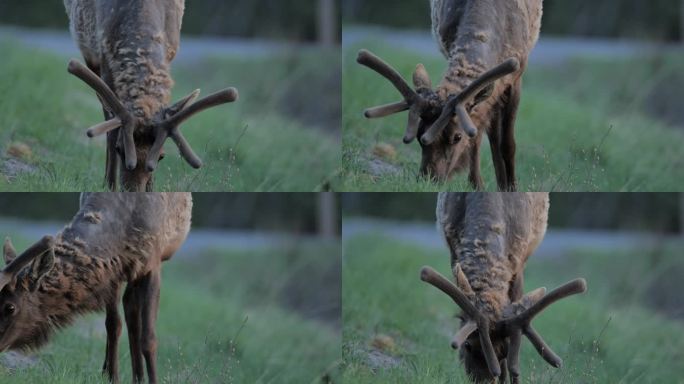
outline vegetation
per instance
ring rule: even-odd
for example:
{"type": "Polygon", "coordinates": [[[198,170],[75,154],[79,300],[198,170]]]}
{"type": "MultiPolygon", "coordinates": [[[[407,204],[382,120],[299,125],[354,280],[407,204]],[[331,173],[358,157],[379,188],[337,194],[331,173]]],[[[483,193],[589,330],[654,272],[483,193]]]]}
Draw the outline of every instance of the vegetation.
{"type": "MultiPolygon", "coordinates": [[[[202,169],[194,170],[181,159],[173,143],[166,143],[167,154],[155,174],[156,190],[191,191],[311,191],[335,187],[339,155],[339,142],[333,135],[309,123],[312,117],[298,114],[300,99],[310,100],[302,95],[320,87],[327,89],[339,84],[337,61],[340,53],[329,50],[314,50],[258,59],[197,58],[196,62],[175,64],[173,74],[176,81],[173,98],[177,99],[200,87],[206,94],[228,85],[238,87],[242,97],[236,102],[201,114],[184,124],[183,133],[205,163],[202,169]],[[306,76],[310,80],[309,87],[304,90],[298,82],[283,82],[283,79],[300,79],[306,76]]],[[[0,42],[0,49],[7,53],[7,59],[0,62],[0,88],[7,96],[0,106],[0,191],[90,191],[103,189],[105,154],[104,138],[87,139],[85,128],[102,121],[102,112],[97,98],[87,86],[66,72],[66,58],[22,48],[10,42],[0,42]]],[[[323,121],[339,108],[339,100],[333,97],[322,101],[318,110],[323,121]]]]}
{"type": "MultiPolygon", "coordinates": [[[[628,254],[600,253],[589,250],[559,258],[545,258],[541,255],[532,256],[526,270],[526,292],[543,285],[550,289],[581,275],[588,280],[588,293],[558,302],[533,321],[536,328],[564,360],[564,367],[558,370],[547,365],[525,339],[521,355],[522,383],[679,383],[684,372],[680,363],[684,346],[684,328],[678,303],[682,299],[681,277],[684,267],[680,256],[681,244],[663,246],[658,250],[635,250],[628,254]]],[[[372,233],[346,240],[343,269],[343,377],[345,381],[357,383],[465,383],[463,370],[449,344],[459,321],[453,317],[458,309],[448,297],[419,280],[419,271],[422,265],[431,265],[449,277],[448,250],[435,252],[384,238],[372,233]]]]}
{"type": "MultiPolygon", "coordinates": [[[[579,60],[551,68],[529,68],[526,74],[522,100],[517,122],[516,136],[518,145],[517,172],[520,190],[551,191],[678,191],[684,174],[682,163],[684,157],[684,121],[679,108],[673,108],[677,85],[683,81],[678,69],[684,62],[684,55],[676,54],[626,61],[579,60]]],[[[342,174],[344,190],[377,191],[408,191],[471,190],[466,175],[459,175],[446,184],[437,184],[417,178],[420,156],[419,144],[404,145],[401,141],[406,124],[406,114],[375,120],[366,120],[361,113],[365,108],[398,99],[395,89],[378,75],[356,64],[355,53],[361,46],[370,48],[391,63],[405,76],[410,76],[417,62],[423,62],[434,78],[444,71],[445,63],[443,58],[428,59],[370,40],[345,50],[343,68],[343,147],[342,174]]],[[[483,140],[481,165],[487,190],[495,190],[496,186],[489,146],[483,140]]]]}
{"type": "MultiPolygon", "coordinates": [[[[340,348],[339,322],[331,321],[333,317],[339,319],[339,243],[306,242],[294,243],[284,249],[269,249],[239,252],[223,250],[206,251],[196,255],[179,254],[163,266],[163,284],[157,330],[159,345],[158,369],[162,383],[315,383],[337,380],[340,348]],[[315,293],[300,288],[306,283],[323,287],[315,293]],[[338,276],[337,284],[329,275],[338,276]]],[[[0,368],[0,382],[7,383],[39,382],[51,384],[74,383],[106,383],[100,373],[105,347],[104,315],[91,315],[80,320],[73,326],[58,332],[50,344],[36,353],[36,364],[16,369],[0,368]]],[[[120,345],[120,374],[125,383],[130,381],[131,373],[127,336],[124,328],[120,345]]],[[[13,239],[19,248],[30,245],[28,239],[13,239]]]]}

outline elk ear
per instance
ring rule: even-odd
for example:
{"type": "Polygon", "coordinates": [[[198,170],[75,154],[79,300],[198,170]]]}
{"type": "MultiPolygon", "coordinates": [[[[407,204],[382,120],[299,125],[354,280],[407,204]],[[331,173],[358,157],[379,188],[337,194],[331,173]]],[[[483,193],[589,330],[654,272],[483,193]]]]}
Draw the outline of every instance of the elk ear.
{"type": "Polygon", "coordinates": [[[10,264],[16,257],[17,256],[16,251],[9,237],[6,237],[3,247],[3,254],[5,262],[6,265],[10,264]]]}
{"type": "Polygon", "coordinates": [[[432,89],[432,84],[429,75],[423,64],[418,64],[414,72],[413,77],[413,81],[415,88],[425,88],[432,89]]]}
{"type": "Polygon", "coordinates": [[[467,278],[461,268],[459,263],[457,263],[454,270],[454,275],[456,279],[456,283],[457,287],[461,289],[466,295],[470,295],[474,293],[471,287],[467,278]]]}
{"type": "Polygon", "coordinates": [[[174,115],[184,109],[190,105],[196,100],[200,93],[200,89],[196,89],[191,93],[167,108],[165,112],[167,118],[174,115]]]}
{"type": "Polygon", "coordinates": [[[488,98],[493,94],[494,86],[494,84],[490,84],[487,86],[474,97],[474,104],[472,105],[477,105],[488,98]]]}
{"type": "Polygon", "coordinates": [[[29,289],[33,292],[37,288],[39,284],[41,279],[54,267],[55,261],[54,250],[50,249],[35,258],[32,263],[31,266],[29,278],[29,289]]]}

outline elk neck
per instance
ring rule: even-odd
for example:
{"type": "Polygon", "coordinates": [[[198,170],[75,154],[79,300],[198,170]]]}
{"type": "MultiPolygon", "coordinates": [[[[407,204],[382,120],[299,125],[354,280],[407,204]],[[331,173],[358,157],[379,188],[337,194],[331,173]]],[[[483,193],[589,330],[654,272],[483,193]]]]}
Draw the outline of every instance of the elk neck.
{"type": "Polygon", "coordinates": [[[136,116],[147,122],[159,117],[165,106],[169,104],[171,90],[173,83],[170,73],[170,62],[175,54],[175,47],[168,40],[164,27],[163,13],[153,9],[154,2],[129,2],[127,6],[119,8],[116,15],[110,19],[105,28],[102,50],[106,79],[124,105],[136,116]]]}

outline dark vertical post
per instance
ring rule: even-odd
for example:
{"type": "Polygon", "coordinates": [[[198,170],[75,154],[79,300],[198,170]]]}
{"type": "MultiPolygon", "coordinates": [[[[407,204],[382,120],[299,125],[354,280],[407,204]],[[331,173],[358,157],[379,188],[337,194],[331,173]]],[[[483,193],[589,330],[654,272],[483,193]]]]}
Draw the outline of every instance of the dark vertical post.
{"type": "Polygon", "coordinates": [[[336,44],[337,36],[337,20],[335,6],[335,0],[318,0],[318,18],[317,22],[318,38],[319,43],[326,46],[332,46],[336,44]]]}

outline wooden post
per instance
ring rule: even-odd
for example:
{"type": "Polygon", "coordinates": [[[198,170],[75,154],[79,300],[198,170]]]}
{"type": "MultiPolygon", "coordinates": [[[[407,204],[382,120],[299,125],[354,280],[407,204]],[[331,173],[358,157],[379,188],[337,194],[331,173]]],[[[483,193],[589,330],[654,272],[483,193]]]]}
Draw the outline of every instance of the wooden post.
{"type": "Polygon", "coordinates": [[[335,0],[318,0],[318,18],[317,22],[318,36],[318,42],[326,46],[332,46],[336,44],[338,31],[335,4],[335,0]]]}
{"type": "Polygon", "coordinates": [[[318,216],[318,234],[327,238],[334,238],[339,236],[339,214],[337,209],[336,194],[332,192],[317,192],[318,202],[317,206],[318,216]]]}

